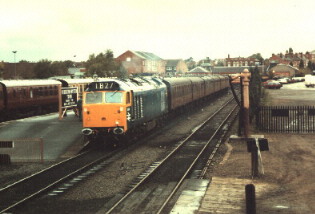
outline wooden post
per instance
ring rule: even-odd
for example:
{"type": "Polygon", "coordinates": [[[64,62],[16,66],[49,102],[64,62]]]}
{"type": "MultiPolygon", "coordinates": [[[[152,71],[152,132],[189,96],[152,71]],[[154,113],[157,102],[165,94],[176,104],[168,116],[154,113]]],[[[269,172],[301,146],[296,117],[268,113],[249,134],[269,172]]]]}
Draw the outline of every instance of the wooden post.
{"type": "Polygon", "coordinates": [[[258,176],[259,175],[258,168],[258,148],[256,143],[255,141],[252,145],[251,151],[251,155],[252,171],[252,177],[254,178],[258,176]]]}
{"type": "Polygon", "coordinates": [[[58,91],[58,96],[59,94],[58,98],[59,102],[58,101],[59,105],[58,103],[59,113],[59,119],[60,121],[63,117],[62,113],[63,115],[62,106],[62,88],[61,90],[62,86],[59,86],[58,91]]]}
{"type": "Polygon", "coordinates": [[[244,130],[244,136],[245,138],[249,137],[249,83],[250,79],[249,79],[251,74],[250,73],[248,70],[249,69],[244,69],[244,70],[241,74],[241,76],[243,84],[242,86],[243,90],[243,108],[244,106],[243,113],[243,118],[244,124],[243,122],[244,130]]]}
{"type": "Polygon", "coordinates": [[[39,139],[40,149],[40,155],[41,157],[40,156],[41,162],[42,163],[44,163],[44,143],[43,138],[41,138],[39,139]]]}
{"type": "Polygon", "coordinates": [[[246,214],[256,214],[256,203],[255,190],[255,186],[252,184],[248,184],[245,186],[246,202],[246,214]]]}

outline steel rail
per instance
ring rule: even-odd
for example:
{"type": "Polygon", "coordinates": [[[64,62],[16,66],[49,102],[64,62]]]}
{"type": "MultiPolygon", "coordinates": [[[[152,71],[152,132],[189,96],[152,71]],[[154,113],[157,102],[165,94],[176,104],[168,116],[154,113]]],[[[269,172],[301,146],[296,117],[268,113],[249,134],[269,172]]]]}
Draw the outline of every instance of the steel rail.
{"type": "Polygon", "coordinates": [[[160,214],[173,196],[174,196],[176,192],[182,184],[184,180],[191,171],[194,166],[206,149],[210,143],[217,134],[221,129],[223,125],[225,125],[226,122],[234,111],[238,105],[235,105],[233,109],[228,115],[225,119],[220,125],[216,131],[215,131],[211,137],[207,142],[203,148],[199,153],[186,171],[185,173],[176,185],[169,196],[166,199],[163,204],[157,212],[156,214],[160,214]]]}
{"type": "MultiPolygon", "coordinates": [[[[90,168],[94,167],[95,165],[99,164],[109,158],[121,151],[121,149],[119,149],[112,152],[98,156],[97,159],[90,161],[86,161],[87,163],[80,166],[74,170],[68,173],[67,173],[58,179],[53,181],[41,188],[36,190],[22,199],[17,199],[15,202],[4,208],[1,208],[0,213],[3,213],[12,209],[22,204],[38,195],[51,189],[57,185],[75,176],[84,171],[86,171],[90,168]]],[[[34,174],[20,180],[0,190],[0,194],[4,192],[4,191],[8,191],[11,187],[11,189],[18,185],[21,185],[25,183],[30,181],[32,179],[37,179],[34,177],[38,176],[42,176],[45,173],[50,173],[56,170],[64,165],[68,164],[72,162],[77,162],[78,159],[85,155],[89,155],[92,151],[90,150],[70,158],[58,163],[51,166],[34,174]]]]}
{"type": "MultiPolygon", "coordinates": [[[[180,142],[177,147],[176,147],[165,157],[160,161],[158,162],[160,163],[147,174],[135,185],[121,198],[113,205],[112,205],[110,209],[106,211],[106,214],[112,213],[114,210],[115,209],[125,200],[141,185],[159,168],[172,156],[194,135],[201,129],[214,117],[221,111],[231,102],[235,99],[233,98],[228,101],[203,122],[202,122],[200,126],[196,129],[183,140],[181,141],[180,142]]],[[[234,109],[238,106],[236,105],[235,104],[234,109]]],[[[185,177],[187,174],[186,172],[185,177]]]]}

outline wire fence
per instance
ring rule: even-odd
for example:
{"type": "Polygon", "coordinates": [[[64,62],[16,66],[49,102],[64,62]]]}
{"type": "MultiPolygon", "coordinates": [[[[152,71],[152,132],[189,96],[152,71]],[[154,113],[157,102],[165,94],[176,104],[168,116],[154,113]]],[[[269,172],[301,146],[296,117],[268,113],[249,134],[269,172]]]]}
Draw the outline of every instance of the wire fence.
{"type": "Polygon", "coordinates": [[[42,138],[26,138],[22,139],[13,139],[15,140],[0,139],[0,157],[1,157],[5,159],[9,159],[10,162],[44,162],[44,143],[42,138]]]}
{"type": "Polygon", "coordinates": [[[315,106],[260,106],[256,119],[256,125],[259,130],[268,132],[297,133],[315,133],[315,106]]]}

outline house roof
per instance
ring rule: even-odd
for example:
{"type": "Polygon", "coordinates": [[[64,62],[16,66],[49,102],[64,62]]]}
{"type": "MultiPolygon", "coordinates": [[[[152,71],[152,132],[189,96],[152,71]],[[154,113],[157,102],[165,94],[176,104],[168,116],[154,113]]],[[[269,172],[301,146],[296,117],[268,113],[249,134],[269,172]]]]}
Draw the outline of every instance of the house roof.
{"type": "Polygon", "coordinates": [[[290,65],[280,64],[277,65],[271,68],[271,70],[275,70],[280,72],[281,71],[287,71],[289,69],[293,70],[298,71],[298,69],[290,65]]]}
{"type": "Polygon", "coordinates": [[[210,67],[211,65],[211,63],[202,63],[201,66],[204,67],[210,67]]]}
{"type": "MultiPolygon", "coordinates": [[[[250,70],[252,67],[253,69],[256,67],[250,66],[233,67],[227,67],[217,66],[219,67],[214,67],[212,68],[213,74],[223,74],[221,73],[227,74],[231,74],[240,73],[244,71],[244,69],[246,69],[250,70]]],[[[261,72],[263,71],[263,67],[261,66],[257,66],[257,67],[260,73],[261,72]]]]}
{"type": "Polygon", "coordinates": [[[189,73],[208,73],[206,74],[211,73],[209,71],[204,68],[203,68],[199,66],[197,67],[196,67],[188,72],[189,73]]]}
{"type": "Polygon", "coordinates": [[[181,60],[179,59],[168,59],[170,60],[166,60],[166,66],[169,67],[176,67],[181,60]]]}
{"type": "Polygon", "coordinates": [[[152,53],[139,51],[130,51],[139,57],[147,60],[162,60],[162,58],[161,58],[156,55],[152,53]]]}

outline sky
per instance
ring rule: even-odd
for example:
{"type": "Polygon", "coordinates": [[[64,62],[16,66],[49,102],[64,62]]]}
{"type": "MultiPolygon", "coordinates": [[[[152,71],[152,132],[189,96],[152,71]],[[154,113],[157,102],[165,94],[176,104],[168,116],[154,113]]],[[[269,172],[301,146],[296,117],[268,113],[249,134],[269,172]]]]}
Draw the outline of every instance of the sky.
{"type": "Polygon", "coordinates": [[[35,62],[44,59],[55,61],[71,60],[76,61],[86,61],[91,54],[105,53],[109,49],[113,51],[115,58],[128,50],[151,52],[164,59],[187,59],[192,56],[195,61],[205,58],[216,59],[231,57],[246,57],[260,52],[263,58],[268,58],[274,53],[284,52],[291,47],[294,52],[303,52],[315,50],[315,29],[314,25],[315,17],[315,0],[185,0],[61,0],[33,0],[29,1],[21,0],[0,0],[0,61],[9,62],[24,60],[35,62]],[[12,51],[17,51],[15,55],[12,51]]]}

